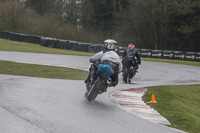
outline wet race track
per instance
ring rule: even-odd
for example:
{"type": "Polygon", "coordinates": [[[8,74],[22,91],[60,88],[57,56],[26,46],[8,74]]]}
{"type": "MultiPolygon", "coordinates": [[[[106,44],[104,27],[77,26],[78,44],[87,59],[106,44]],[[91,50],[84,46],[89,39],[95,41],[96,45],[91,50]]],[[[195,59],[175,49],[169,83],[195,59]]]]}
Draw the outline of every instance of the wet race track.
{"type": "MultiPolygon", "coordinates": [[[[139,71],[132,81],[132,84],[124,84],[122,81],[122,76],[120,75],[119,83],[117,87],[112,87],[108,89],[108,92],[98,96],[95,102],[89,102],[84,98],[85,86],[84,82],[81,80],[65,80],[16,76],[6,75],[0,74],[0,132],[5,133],[108,133],[163,133],[177,133],[181,131],[167,127],[163,125],[157,124],[139,117],[120,108],[113,103],[110,99],[109,94],[122,89],[135,88],[139,88],[148,86],[165,85],[194,84],[200,84],[200,68],[189,66],[164,63],[142,62],[139,71]]],[[[57,66],[70,67],[83,69],[87,70],[90,64],[88,60],[90,57],[65,55],[41,54],[32,53],[6,52],[0,51],[0,60],[5,60],[25,63],[49,65],[57,66]]]]}

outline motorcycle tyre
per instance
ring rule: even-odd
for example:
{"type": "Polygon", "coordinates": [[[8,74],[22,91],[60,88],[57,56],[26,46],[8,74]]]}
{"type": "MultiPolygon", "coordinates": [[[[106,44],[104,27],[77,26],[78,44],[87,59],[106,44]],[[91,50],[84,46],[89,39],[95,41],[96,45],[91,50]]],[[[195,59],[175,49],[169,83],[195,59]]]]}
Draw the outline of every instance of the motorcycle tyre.
{"type": "Polygon", "coordinates": [[[103,82],[104,81],[100,80],[99,76],[93,85],[92,85],[91,89],[86,96],[86,97],[88,100],[89,101],[94,101],[102,88],[102,84],[103,82]]]}
{"type": "Polygon", "coordinates": [[[130,76],[129,79],[132,79],[135,75],[135,70],[131,70],[129,76],[130,76]]]}
{"type": "Polygon", "coordinates": [[[128,70],[129,69],[125,68],[123,74],[123,82],[126,83],[127,83],[128,74],[128,70]]]}

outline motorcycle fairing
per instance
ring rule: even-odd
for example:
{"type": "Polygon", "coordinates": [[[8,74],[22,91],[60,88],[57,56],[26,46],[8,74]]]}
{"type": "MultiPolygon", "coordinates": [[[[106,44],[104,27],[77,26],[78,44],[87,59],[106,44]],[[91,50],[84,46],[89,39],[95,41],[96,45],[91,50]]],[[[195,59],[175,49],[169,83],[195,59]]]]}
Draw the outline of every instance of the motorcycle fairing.
{"type": "Polygon", "coordinates": [[[102,64],[100,64],[99,63],[97,72],[100,77],[104,79],[107,77],[108,77],[114,74],[115,73],[111,66],[102,64]]]}

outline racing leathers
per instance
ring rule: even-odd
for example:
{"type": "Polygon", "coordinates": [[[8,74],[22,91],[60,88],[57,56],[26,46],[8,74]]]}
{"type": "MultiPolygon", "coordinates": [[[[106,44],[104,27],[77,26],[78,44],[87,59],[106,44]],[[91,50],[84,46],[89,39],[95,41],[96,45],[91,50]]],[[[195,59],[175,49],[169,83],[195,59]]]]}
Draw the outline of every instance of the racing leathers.
{"type": "Polygon", "coordinates": [[[123,66],[123,70],[130,65],[133,65],[137,70],[138,68],[138,64],[141,64],[141,60],[137,51],[135,50],[128,49],[124,51],[122,58],[123,58],[122,61],[123,66]],[[135,64],[130,64],[131,59],[134,63],[135,64]]]}

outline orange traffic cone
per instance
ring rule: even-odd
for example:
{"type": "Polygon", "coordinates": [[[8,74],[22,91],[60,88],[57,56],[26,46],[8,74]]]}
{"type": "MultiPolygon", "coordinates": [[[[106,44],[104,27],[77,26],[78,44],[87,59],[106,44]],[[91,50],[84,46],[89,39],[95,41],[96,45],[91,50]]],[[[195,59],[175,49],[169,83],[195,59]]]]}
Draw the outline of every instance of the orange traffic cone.
{"type": "Polygon", "coordinates": [[[77,67],[77,70],[79,70],[79,67],[77,67]]]}
{"type": "Polygon", "coordinates": [[[152,96],[150,103],[158,103],[155,101],[155,97],[153,93],[152,96]]]}

